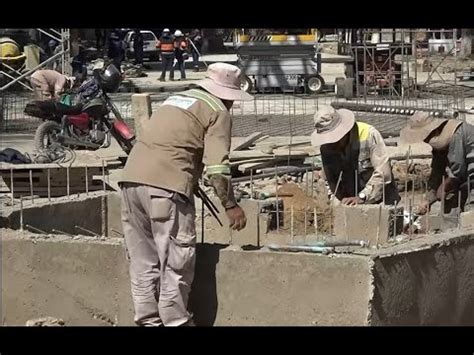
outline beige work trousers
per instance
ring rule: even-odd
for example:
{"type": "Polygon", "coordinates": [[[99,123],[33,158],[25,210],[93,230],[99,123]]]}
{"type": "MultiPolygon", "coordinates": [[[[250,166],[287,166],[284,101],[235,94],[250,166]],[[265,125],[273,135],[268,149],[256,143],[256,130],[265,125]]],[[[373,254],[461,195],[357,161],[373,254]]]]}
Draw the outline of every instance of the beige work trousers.
{"type": "Polygon", "coordinates": [[[135,324],[143,326],[174,326],[189,325],[193,319],[187,309],[188,298],[194,276],[196,235],[195,230],[195,211],[194,202],[175,192],[144,185],[132,184],[122,184],[122,222],[127,253],[130,263],[130,272],[132,296],[135,310],[135,324]]]}

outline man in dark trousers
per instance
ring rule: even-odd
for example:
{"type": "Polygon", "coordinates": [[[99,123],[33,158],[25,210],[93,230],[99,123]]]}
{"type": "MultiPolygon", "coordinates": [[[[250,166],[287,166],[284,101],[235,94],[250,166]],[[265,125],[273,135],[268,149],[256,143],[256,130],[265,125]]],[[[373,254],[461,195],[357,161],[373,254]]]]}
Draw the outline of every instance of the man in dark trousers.
{"type": "Polygon", "coordinates": [[[194,29],[190,36],[191,46],[191,50],[193,61],[193,67],[195,72],[199,72],[199,58],[201,50],[202,44],[202,38],[201,31],[198,29],[194,29]]]}
{"type": "Polygon", "coordinates": [[[101,50],[104,45],[104,30],[102,29],[95,29],[96,45],[97,50],[101,50]]]}
{"type": "Polygon", "coordinates": [[[108,44],[108,57],[112,60],[115,67],[121,72],[121,63],[124,57],[124,53],[123,40],[121,32],[119,29],[114,29],[109,33],[108,44]]]}
{"type": "Polygon", "coordinates": [[[162,72],[161,76],[159,80],[161,81],[165,81],[166,71],[167,69],[170,70],[170,80],[174,80],[171,70],[174,63],[175,56],[174,39],[170,32],[169,28],[164,28],[162,35],[159,40],[159,48],[161,53],[162,65],[162,72]]]}
{"type": "Polygon", "coordinates": [[[134,52],[135,64],[138,65],[142,65],[143,63],[143,51],[144,39],[142,34],[140,30],[139,29],[135,29],[134,33],[134,37],[133,44],[134,52]]]}

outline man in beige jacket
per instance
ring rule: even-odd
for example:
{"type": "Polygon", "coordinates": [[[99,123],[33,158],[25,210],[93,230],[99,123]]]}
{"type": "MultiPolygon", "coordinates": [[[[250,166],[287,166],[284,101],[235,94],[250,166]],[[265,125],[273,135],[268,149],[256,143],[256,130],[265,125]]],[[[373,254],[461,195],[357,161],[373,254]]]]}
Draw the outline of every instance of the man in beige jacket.
{"type": "Polygon", "coordinates": [[[235,100],[247,100],[253,97],[240,89],[240,69],[230,64],[216,63],[209,66],[206,78],[199,82],[200,89],[191,89],[169,97],[147,122],[127,161],[121,180],[122,194],[122,220],[126,246],[130,260],[130,272],[136,324],[146,326],[173,326],[192,325],[192,318],[187,309],[189,294],[194,275],[196,234],[195,223],[194,193],[205,166],[207,175],[221,201],[233,229],[240,230],[246,226],[245,212],[236,203],[231,182],[229,159],[232,121],[229,111],[235,100]]]}
{"type": "Polygon", "coordinates": [[[68,77],[54,70],[45,69],[43,70],[39,70],[33,73],[30,78],[30,82],[35,92],[36,98],[39,100],[47,100],[54,99],[59,100],[61,92],[62,93],[73,86],[74,81],[72,77],[68,77]]]}

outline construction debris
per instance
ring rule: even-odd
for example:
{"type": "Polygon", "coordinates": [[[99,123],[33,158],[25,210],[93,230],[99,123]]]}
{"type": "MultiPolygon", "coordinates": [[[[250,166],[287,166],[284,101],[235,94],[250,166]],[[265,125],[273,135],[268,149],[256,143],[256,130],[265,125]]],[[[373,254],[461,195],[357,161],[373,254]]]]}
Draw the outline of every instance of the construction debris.
{"type": "Polygon", "coordinates": [[[48,316],[46,317],[28,320],[25,325],[28,327],[38,326],[38,327],[59,326],[65,326],[65,322],[61,319],[48,316]]]}

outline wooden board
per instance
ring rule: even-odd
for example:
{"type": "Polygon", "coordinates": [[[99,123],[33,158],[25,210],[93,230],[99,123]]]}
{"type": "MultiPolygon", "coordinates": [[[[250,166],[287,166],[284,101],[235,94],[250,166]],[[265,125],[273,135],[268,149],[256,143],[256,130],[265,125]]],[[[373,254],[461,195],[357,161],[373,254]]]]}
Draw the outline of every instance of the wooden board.
{"type": "Polygon", "coordinates": [[[232,167],[238,166],[241,164],[249,163],[253,163],[269,161],[273,161],[275,159],[272,157],[264,157],[260,158],[251,159],[243,160],[233,161],[228,164],[232,167]]]}
{"type": "Polygon", "coordinates": [[[303,157],[308,156],[308,153],[304,151],[294,150],[290,152],[286,149],[277,149],[273,151],[273,154],[268,154],[258,151],[234,151],[230,153],[230,160],[233,161],[262,158],[271,158],[284,156],[289,157],[287,156],[296,157],[303,157]]]}
{"type": "MultiPolygon", "coordinates": [[[[276,166],[274,165],[283,165],[280,163],[284,162],[286,167],[286,160],[281,159],[283,160],[274,160],[266,162],[254,163],[248,163],[239,165],[239,171],[245,174],[249,174],[252,169],[255,173],[255,170],[266,168],[272,168],[276,166]]],[[[302,165],[304,161],[303,159],[302,159],[295,160],[290,160],[290,165],[302,165]]]]}
{"type": "Polygon", "coordinates": [[[258,139],[264,136],[265,135],[261,132],[255,132],[250,135],[241,143],[234,147],[233,151],[237,151],[246,149],[253,145],[258,139]]]}
{"type": "Polygon", "coordinates": [[[230,154],[230,159],[231,161],[240,160],[252,159],[259,158],[273,158],[273,155],[263,153],[259,151],[232,151],[230,154]]]}

